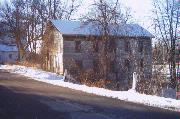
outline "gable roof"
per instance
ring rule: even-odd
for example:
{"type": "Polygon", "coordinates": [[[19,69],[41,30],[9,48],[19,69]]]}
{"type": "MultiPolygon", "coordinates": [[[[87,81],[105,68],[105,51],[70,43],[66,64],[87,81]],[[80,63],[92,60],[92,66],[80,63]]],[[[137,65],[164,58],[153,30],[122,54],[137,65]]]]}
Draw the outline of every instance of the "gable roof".
{"type": "MultiPolygon", "coordinates": [[[[50,20],[50,21],[53,25],[61,34],[66,35],[84,35],[82,36],[92,35],[96,36],[100,35],[100,34],[97,29],[98,29],[97,26],[93,25],[92,23],[87,25],[84,25],[83,22],[77,21],[60,20],[50,20]]],[[[137,24],[125,24],[118,26],[118,28],[112,27],[112,29],[110,32],[111,35],[115,35],[115,34],[121,37],[144,37],[153,38],[154,36],[149,32],[145,29],[137,24]],[[114,28],[119,30],[116,32],[113,30],[114,28]]]]}

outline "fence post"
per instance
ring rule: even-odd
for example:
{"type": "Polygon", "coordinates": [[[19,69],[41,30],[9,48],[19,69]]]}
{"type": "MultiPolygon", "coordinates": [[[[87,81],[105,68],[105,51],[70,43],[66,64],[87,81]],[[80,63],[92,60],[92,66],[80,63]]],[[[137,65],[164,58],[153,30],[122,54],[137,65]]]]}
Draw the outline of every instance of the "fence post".
{"type": "Polygon", "coordinates": [[[65,80],[67,75],[67,69],[65,69],[64,73],[63,80],[65,80]]]}
{"type": "Polygon", "coordinates": [[[136,90],[137,77],[137,73],[135,71],[133,74],[133,81],[132,86],[132,90],[136,90]]]}

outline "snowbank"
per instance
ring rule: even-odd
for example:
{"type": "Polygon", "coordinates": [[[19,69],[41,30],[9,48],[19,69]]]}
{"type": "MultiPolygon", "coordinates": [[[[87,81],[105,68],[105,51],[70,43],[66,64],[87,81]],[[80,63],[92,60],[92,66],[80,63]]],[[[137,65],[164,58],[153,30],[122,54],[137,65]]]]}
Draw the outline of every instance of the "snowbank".
{"type": "Polygon", "coordinates": [[[28,68],[24,66],[12,65],[0,65],[0,69],[6,69],[10,71],[11,72],[21,74],[25,76],[32,77],[30,78],[35,78],[37,81],[37,79],[42,80],[62,80],[63,78],[63,76],[58,75],[55,73],[54,73],[43,71],[39,69],[28,68]]]}
{"type": "Polygon", "coordinates": [[[38,69],[28,68],[23,66],[11,65],[2,65],[1,64],[0,69],[6,69],[10,71],[11,72],[16,73],[33,78],[35,80],[36,80],[48,83],[59,86],[66,87],[73,89],[78,90],[85,92],[108,97],[115,98],[126,101],[143,104],[150,106],[173,110],[177,111],[180,110],[180,100],[176,100],[174,99],[161,97],[143,94],[140,94],[132,90],[126,91],[113,91],[101,88],[93,87],[89,87],[85,85],[80,85],[67,82],[64,82],[63,77],[64,76],[60,76],[54,73],[46,72],[38,69]]]}

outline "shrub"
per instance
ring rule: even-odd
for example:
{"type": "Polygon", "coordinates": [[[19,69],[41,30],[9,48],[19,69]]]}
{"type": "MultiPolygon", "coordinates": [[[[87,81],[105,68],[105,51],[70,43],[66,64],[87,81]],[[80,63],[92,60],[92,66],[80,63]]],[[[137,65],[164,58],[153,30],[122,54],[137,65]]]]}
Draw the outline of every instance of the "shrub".
{"type": "Polygon", "coordinates": [[[137,82],[137,85],[136,90],[140,93],[142,93],[154,95],[160,95],[164,87],[167,87],[168,83],[165,78],[161,73],[153,73],[153,76],[151,80],[149,79],[142,79],[137,82]]]}

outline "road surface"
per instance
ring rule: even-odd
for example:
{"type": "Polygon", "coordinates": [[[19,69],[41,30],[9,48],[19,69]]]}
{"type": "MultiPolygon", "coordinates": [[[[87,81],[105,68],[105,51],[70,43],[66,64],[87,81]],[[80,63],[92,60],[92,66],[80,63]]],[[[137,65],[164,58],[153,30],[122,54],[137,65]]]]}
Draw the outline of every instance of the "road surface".
{"type": "Polygon", "coordinates": [[[118,100],[90,94],[62,87],[54,86],[49,84],[36,81],[31,79],[27,77],[16,74],[10,73],[4,70],[0,70],[0,119],[180,119],[180,113],[162,109],[158,108],[150,107],[138,104],[130,103],[118,100]]]}

